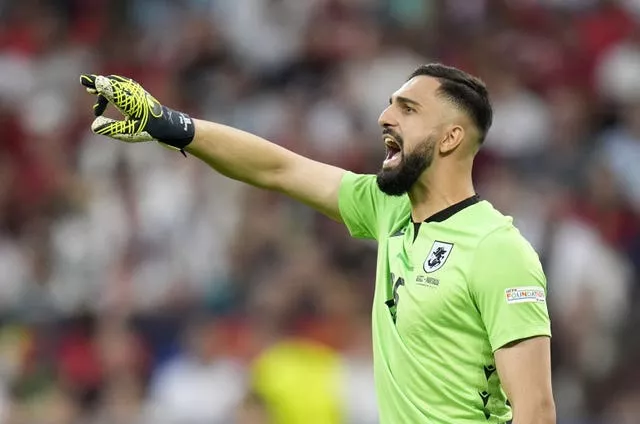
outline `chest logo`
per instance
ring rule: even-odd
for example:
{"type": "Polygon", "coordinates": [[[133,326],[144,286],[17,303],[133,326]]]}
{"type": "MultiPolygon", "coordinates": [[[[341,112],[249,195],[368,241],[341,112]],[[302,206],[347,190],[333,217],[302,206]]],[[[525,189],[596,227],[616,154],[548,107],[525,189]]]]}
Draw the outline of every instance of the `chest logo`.
{"type": "Polygon", "coordinates": [[[435,241],[423,265],[423,268],[426,273],[431,273],[436,271],[442,267],[445,263],[449,256],[452,250],[454,245],[451,243],[443,242],[439,241],[435,241]]]}

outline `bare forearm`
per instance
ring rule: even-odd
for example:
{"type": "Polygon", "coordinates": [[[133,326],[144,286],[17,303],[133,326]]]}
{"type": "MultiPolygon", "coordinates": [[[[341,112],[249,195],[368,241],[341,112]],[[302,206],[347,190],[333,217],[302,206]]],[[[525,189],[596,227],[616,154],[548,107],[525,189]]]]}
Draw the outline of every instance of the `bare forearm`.
{"type": "Polygon", "coordinates": [[[235,128],[202,120],[195,120],[195,137],[185,150],[202,160],[214,169],[227,177],[259,187],[271,189],[278,173],[282,171],[296,154],[260,137],[235,128]]]}
{"type": "Polygon", "coordinates": [[[496,365],[501,382],[513,409],[513,424],[556,424],[555,404],[552,391],[550,341],[549,336],[537,336],[514,341],[502,347],[495,352],[496,365]]]}
{"type": "Polygon", "coordinates": [[[555,407],[553,403],[549,404],[541,404],[536,407],[531,406],[519,408],[515,405],[514,406],[513,424],[556,424],[556,420],[555,407]]]}
{"type": "Polygon", "coordinates": [[[255,135],[228,126],[195,119],[195,137],[185,150],[202,160],[214,169],[227,177],[258,187],[277,191],[302,202],[340,223],[341,219],[338,202],[339,187],[345,170],[304,157],[255,135]]]}

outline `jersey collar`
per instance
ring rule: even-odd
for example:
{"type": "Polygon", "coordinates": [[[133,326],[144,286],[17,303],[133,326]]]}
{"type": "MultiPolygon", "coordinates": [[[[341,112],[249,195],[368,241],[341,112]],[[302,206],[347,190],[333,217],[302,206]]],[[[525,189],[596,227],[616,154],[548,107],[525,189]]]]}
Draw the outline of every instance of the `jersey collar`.
{"type": "Polygon", "coordinates": [[[442,210],[431,216],[423,221],[427,223],[432,222],[442,222],[468,207],[474,205],[480,201],[480,196],[476,194],[473,196],[461,201],[442,210]]]}

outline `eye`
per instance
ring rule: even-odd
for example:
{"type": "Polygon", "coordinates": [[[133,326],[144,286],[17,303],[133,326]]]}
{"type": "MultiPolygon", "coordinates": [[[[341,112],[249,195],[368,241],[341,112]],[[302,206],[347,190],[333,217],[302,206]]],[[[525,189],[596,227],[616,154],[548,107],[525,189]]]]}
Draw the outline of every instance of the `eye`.
{"type": "Polygon", "coordinates": [[[407,113],[411,113],[415,112],[415,109],[409,106],[404,106],[403,109],[404,112],[407,113]]]}

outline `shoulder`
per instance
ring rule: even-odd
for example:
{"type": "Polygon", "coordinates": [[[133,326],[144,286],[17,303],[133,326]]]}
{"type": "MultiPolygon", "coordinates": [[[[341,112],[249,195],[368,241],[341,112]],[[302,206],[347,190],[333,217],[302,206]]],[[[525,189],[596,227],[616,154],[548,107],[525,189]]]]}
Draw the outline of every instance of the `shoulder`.
{"type": "Polygon", "coordinates": [[[343,177],[340,187],[339,205],[341,209],[345,214],[354,213],[360,216],[368,217],[376,221],[380,226],[380,230],[384,226],[388,227],[411,211],[408,195],[396,196],[391,196],[384,193],[378,187],[376,175],[370,174],[358,174],[348,171],[343,177]]]}
{"type": "Polygon", "coordinates": [[[501,286],[504,282],[511,284],[516,280],[520,282],[529,281],[534,281],[542,286],[546,285],[546,277],[538,254],[531,245],[513,225],[498,228],[481,240],[476,249],[472,267],[472,279],[488,284],[501,286]]]}
{"type": "Polygon", "coordinates": [[[488,201],[483,200],[478,203],[456,215],[450,224],[457,230],[464,230],[469,233],[472,234],[477,243],[481,243],[495,234],[501,234],[506,230],[511,229],[515,229],[512,217],[504,215],[499,211],[488,201]]]}
{"type": "Polygon", "coordinates": [[[350,171],[346,171],[342,178],[340,186],[340,191],[346,195],[355,196],[365,194],[369,196],[378,203],[387,204],[394,204],[398,205],[403,204],[409,204],[409,200],[407,195],[397,196],[391,196],[386,194],[379,189],[377,181],[377,176],[373,174],[358,174],[350,171]]]}
{"type": "Polygon", "coordinates": [[[539,256],[532,246],[510,220],[496,225],[479,239],[471,255],[468,280],[472,293],[476,296],[488,295],[492,296],[496,293],[503,293],[506,289],[536,287],[546,290],[546,277],[539,256]]]}
{"type": "Polygon", "coordinates": [[[510,258],[519,258],[538,261],[538,256],[531,244],[522,234],[514,224],[512,217],[503,214],[497,210],[488,201],[482,201],[474,217],[478,222],[482,222],[482,230],[477,234],[478,240],[476,247],[479,253],[483,258],[492,257],[505,259],[510,258]]]}

